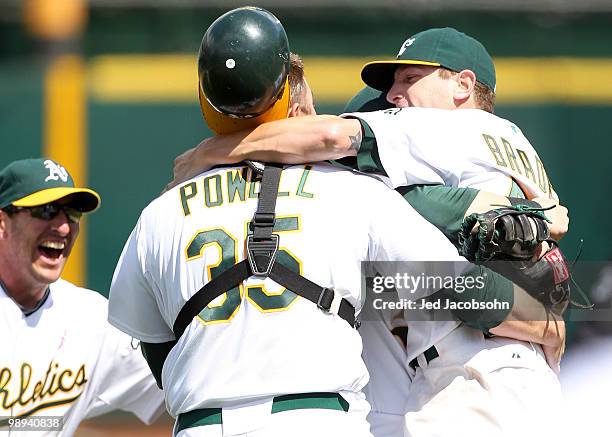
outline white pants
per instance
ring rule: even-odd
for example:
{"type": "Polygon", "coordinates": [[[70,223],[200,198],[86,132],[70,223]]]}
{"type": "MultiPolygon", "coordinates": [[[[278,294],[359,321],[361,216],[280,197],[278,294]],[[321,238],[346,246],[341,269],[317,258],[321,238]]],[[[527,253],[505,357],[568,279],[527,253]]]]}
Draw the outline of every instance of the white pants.
{"type": "Polygon", "coordinates": [[[374,437],[401,437],[404,435],[405,423],[405,418],[404,414],[398,415],[399,414],[394,414],[378,412],[372,410],[368,416],[367,419],[370,424],[370,428],[371,432],[374,437]]]}
{"type": "Polygon", "coordinates": [[[363,343],[363,349],[362,356],[370,374],[370,381],[363,390],[372,409],[367,417],[373,437],[402,437],[404,428],[404,416],[410,388],[412,370],[407,366],[406,351],[392,335],[387,324],[383,321],[381,313],[376,313],[379,319],[371,320],[364,320],[359,330],[363,343]]]}
{"type": "Polygon", "coordinates": [[[249,432],[237,434],[230,434],[224,433],[223,425],[209,425],[185,429],[178,433],[177,437],[225,437],[230,436],[243,437],[371,437],[369,426],[365,418],[367,411],[351,411],[347,412],[335,410],[319,409],[301,409],[299,410],[292,410],[271,414],[263,427],[249,432]]]}
{"type": "Polygon", "coordinates": [[[406,425],[405,436],[418,437],[450,436],[460,437],[536,437],[559,435],[558,423],[562,422],[559,416],[562,412],[562,396],[558,378],[547,365],[540,347],[529,343],[500,338],[486,339],[480,333],[469,328],[460,327],[441,342],[437,348],[440,356],[428,364],[420,356],[417,371],[411,386],[406,425]]]}

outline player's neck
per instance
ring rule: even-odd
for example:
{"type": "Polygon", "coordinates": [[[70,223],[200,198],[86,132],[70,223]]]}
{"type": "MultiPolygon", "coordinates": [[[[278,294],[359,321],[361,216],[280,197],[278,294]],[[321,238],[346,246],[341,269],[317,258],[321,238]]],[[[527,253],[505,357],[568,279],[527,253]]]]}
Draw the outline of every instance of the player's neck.
{"type": "Polygon", "coordinates": [[[472,97],[462,102],[455,101],[455,109],[481,109],[476,103],[472,97]]]}
{"type": "Polygon", "coordinates": [[[19,281],[5,271],[0,272],[0,284],[8,296],[22,309],[31,309],[36,307],[43,298],[48,287],[48,284],[35,285],[24,283],[19,281]]]}

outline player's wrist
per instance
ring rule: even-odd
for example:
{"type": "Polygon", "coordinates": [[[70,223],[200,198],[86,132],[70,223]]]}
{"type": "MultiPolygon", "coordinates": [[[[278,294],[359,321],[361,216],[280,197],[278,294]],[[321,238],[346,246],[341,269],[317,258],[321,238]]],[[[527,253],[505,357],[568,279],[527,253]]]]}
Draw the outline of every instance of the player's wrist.
{"type": "Polygon", "coordinates": [[[515,206],[519,205],[526,206],[532,208],[542,208],[543,206],[539,203],[536,201],[522,198],[508,197],[508,198],[510,202],[511,206],[515,206]]]}

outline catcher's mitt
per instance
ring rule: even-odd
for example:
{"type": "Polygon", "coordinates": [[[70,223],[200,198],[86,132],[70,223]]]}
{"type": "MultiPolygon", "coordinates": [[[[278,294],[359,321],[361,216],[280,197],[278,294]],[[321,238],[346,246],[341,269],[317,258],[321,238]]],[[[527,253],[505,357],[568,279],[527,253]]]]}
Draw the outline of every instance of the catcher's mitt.
{"type": "Polygon", "coordinates": [[[465,219],[459,235],[460,253],[471,261],[485,266],[503,275],[522,288],[547,307],[555,306],[569,300],[569,288],[570,275],[566,261],[555,241],[549,238],[547,219],[540,209],[518,205],[510,207],[504,207],[481,214],[472,214],[465,219]],[[538,261],[532,261],[539,244],[546,241],[551,248],[538,261]],[[479,223],[479,228],[473,233],[475,223],[479,223]]]}

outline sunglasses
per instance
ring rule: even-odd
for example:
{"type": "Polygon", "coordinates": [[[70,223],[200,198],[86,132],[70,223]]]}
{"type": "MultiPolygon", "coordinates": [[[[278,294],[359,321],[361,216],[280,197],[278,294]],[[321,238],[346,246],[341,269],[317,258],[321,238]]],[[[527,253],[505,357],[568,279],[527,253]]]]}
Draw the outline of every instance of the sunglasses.
{"type": "Polygon", "coordinates": [[[78,224],[82,216],[82,212],[70,207],[53,203],[43,205],[30,207],[19,207],[10,205],[3,209],[9,214],[21,211],[28,211],[32,217],[47,221],[52,220],[59,215],[60,212],[64,212],[69,222],[76,224],[78,224]]]}

